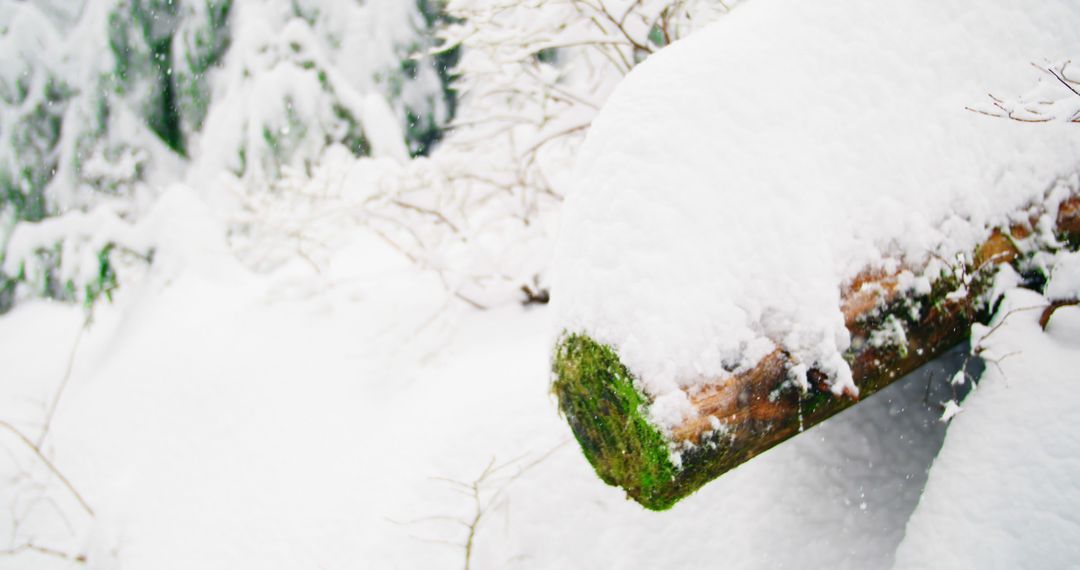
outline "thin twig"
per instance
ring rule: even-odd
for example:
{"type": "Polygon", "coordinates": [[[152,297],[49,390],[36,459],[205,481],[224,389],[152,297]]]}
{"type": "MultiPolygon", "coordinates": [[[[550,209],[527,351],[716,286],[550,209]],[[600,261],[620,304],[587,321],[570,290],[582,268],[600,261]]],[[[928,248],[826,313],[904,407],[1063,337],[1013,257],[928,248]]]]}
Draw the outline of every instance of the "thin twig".
{"type": "Polygon", "coordinates": [[[85,563],[87,559],[85,555],[80,554],[74,555],[55,549],[38,545],[31,542],[18,545],[12,548],[0,550],[0,556],[16,556],[25,552],[35,552],[41,554],[73,561],[79,563],[85,563]]]}
{"type": "Polygon", "coordinates": [[[14,426],[4,420],[0,420],[0,428],[5,429],[13,434],[32,451],[39,460],[54,474],[77,501],[80,505],[91,517],[95,517],[95,512],[67,478],[62,473],[41,451],[34,443],[34,442],[14,426]]]}
{"type": "Polygon", "coordinates": [[[475,550],[478,533],[485,516],[498,504],[505,494],[509,485],[532,469],[546,460],[557,451],[568,444],[571,440],[568,437],[532,461],[522,466],[512,475],[503,478],[497,477],[501,472],[521,462],[526,454],[500,464],[493,455],[478,476],[468,483],[445,477],[430,477],[429,479],[446,483],[455,492],[461,493],[470,498],[473,505],[473,512],[466,518],[447,516],[432,516],[415,519],[402,523],[391,520],[393,524],[413,524],[430,521],[440,521],[453,523],[465,527],[467,531],[463,542],[454,543],[443,540],[418,537],[412,537],[427,542],[455,546],[462,549],[464,556],[463,565],[465,570],[471,570],[472,556],[475,550]],[[496,491],[485,499],[486,493],[493,484],[496,491]]]}
{"type": "Polygon", "coordinates": [[[400,207],[420,213],[432,216],[437,220],[443,223],[447,226],[456,234],[461,235],[461,232],[458,227],[454,224],[444,215],[438,211],[402,201],[403,200],[395,199],[391,203],[400,207]]]}
{"type": "Polygon", "coordinates": [[[1080,92],[1069,83],[1063,76],[1063,72],[1059,73],[1058,71],[1051,68],[1047,68],[1046,71],[1050,73],[1053,77],[1073,93],[1078,96],[1080,96],[1080,92]]]}
{"type": "Polygon", "coordinates": [[[587,129],[591,126],[591,122],[573,126],[550,134],[542,138],[524,151],[521,156],[532,159],[532,157],[540,148],[556,139],[576,133],[587,129]]]}
{"type": "Polygon", "coordinates": [[[72,375],[75,360],[77,352],[84,334],[89,328],[92,321],[91,314],[88,312],[84,321],[77,334],[68,356],[65,373],[47,410],[40,435],[34,445],[35,449],[41,449],[44,442],[50,430],[52,421],[62,395],[72,375]]]}
{"type": "Polygon", "coordinates": [[[1001,320],[988,330],[986,334],[981,336],[978,345],[974,347],[975,354],[980,354],[982,347],[982,342],[992,335],[1004,325],[1008,318],[1017,313],[1035,310],[1042,310],[1046,308],[1046,305],[1042,305],[1038,306],[1033,306],[1011,309],[1003,316],[1001,320]]]}

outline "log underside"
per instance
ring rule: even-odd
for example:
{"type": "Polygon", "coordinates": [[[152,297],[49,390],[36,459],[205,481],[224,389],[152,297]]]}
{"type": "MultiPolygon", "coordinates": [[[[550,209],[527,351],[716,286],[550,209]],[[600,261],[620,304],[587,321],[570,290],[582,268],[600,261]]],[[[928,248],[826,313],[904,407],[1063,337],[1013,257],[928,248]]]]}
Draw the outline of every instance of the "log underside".
{"type": "MultiPolygon", "coordinates": [[[[651,510],[665,510],[713,479],[796,434],[857,403],[856,398],[833,395],[822,372],[810,370],[810,388],[804,392],[790,380],[789,367],[795,364],[781,348],[768,355],[753,369],[690,395],[698,415],[679,426],[667,438],[645,418],[649,399],[634,387],[634,379],[613,350],[583,335],[569,334],[561,339],[554,358],[554,393],[587,459],[604,482],[624,488],[628,496],[651,510]],[[672,451],[678,451],[679,465],[674,464],[672,451]]],[[[972,265],[957,267],[934,282],[930,294],[920,297],[900,294],[898,275],[865,274],[855,279],[843,294],[842,307],[853,344],[845,355],[862,398],[870,395],[966,340],[973,322],[987,320],[993,311],[981,303],[999,264],[1012,263],[1023,275],[1022,256],[1015,242],[1031,235],[1030,226],[1017,225],[1005,232],[996,232],[974,253],[972,265]],[[901,346],[871,342],[872,334],[895,321],[902,323],[908,341],[901,346]],[[967,296],[949,295],[964,284],[967,296]]],[[[1062,202],[1056,224],[1059,239],[1074,251],[1080,243],[1080,195],[1062,202]]],[[[1030,275],[1031,285],[1039,287],[1044,276],[1030,275]]]]}

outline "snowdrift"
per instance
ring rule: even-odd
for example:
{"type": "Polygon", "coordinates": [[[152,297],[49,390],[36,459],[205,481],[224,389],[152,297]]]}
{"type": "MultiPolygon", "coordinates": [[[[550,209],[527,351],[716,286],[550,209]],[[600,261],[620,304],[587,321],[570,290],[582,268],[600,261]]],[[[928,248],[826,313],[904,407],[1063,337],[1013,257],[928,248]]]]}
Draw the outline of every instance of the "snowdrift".
{"type": "Polygon", "coordinates": [[[1068,0],[1042,2],[974,1],[755,0],[714,25],[647,60],[620,85],[594,123],[578,161],[575,190],[566,203],[553,290],[562,331],[554,356],[555,392],[585,454],[601,477],[650,509],[667,508],[711,479],[863,398],[965,339],[973,322],[989,317],[996,296],[995,267],[1008,262],[1033,287],[1046,281],[1038,253],[1075,247],[1080,233],[1080,129],[1070,116],[1045,121],[992,95],[990,112],[981,109],[989,93],[1027,93],[1035,83],[1041,99],[1077,97],[1068,84],[1080,80],[1080,65],[1066,59],[1080,52],[1080,6],[1068,0]]]}

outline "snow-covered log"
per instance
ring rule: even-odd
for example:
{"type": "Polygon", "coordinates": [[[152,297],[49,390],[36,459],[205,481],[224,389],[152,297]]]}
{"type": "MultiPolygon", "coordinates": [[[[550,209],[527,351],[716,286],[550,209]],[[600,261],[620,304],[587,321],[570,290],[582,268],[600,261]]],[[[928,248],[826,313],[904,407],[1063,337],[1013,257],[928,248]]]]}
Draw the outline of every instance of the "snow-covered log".
{"type": "MultiPolygon", "coordinates": [[[[634,378],[612,349],[584,335],[570,334],[561,339],[555,356],[555,391],[563,411],[590,462],[604,481],[624,488],[629,496],[651,509],[665,509],[709,481],[774,446],[858,402],[967,339],[971,325],[990,318],[988,301],[998,264],[1009,263],[1030,272],[1031,250],[1024,256],[1015,243],[1031,236],[1027,228],[1017,225],[1008,234],[994,233],[975,254],[976,265],[956,266],[925,295],[899,294],[900,275],[867,276],[859,281],[861,288],[849,290],[842,300],[845,323],[852,336],[852,345],[843,356],[849,363],[858,395],[833,393],[822,370],[808,369],[805,389],[792,389],[792,371],[800,365],[781,347],[769,353],[757,365],[718,384],[705,387],[691,396],[692,416],[665,434],[647,418],[648,398],[634,387],[634,378]],[[903,336],[903,343],[873,341],[889,335],[903,336]]],[[[1074,245],[1080,236],[1080,198],[1072,197],[1060,211],[1058,228],[1061,239],[1074,245]]]]}
{"type": "Polygon", "coordinates": [[[972,323],[988,318],[1001,291],[1020,281],[1037,288],[1045,281],[1044,254],[1078,246],[1080,235],[1080,129],[1067,121],[1031,123],[971,111],[991,91],[1026,90],[1040,73],[1028,63],[1046,60],[1065,80],[1040,83],[1040,99],[1077,97],[1070,83],[1080,79],[1080,68],[1065,58],[1080,52],[1080,6],[1064,0],[1023,7],[1005,0],[887,1],[870,4],[856,0],[761,0],[746,4],[728,18],[657,54],[627,77],[598,116],[579,157],[575,189],[566,202],[553,293],[563,333],[554,351],[555,393],[581,447],[601,478],[650,509],[666,509],[713,478],[864,398],[967,338],[972,323]],[[1015,271],[996,271],[1007,262],[1015,271]]]}

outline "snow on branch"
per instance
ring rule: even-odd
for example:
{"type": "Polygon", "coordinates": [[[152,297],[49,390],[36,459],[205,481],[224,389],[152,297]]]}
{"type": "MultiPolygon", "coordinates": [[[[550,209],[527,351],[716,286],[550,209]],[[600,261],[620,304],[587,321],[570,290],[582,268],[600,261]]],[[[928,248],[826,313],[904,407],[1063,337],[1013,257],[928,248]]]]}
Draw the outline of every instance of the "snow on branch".
{"type": "Polygon", "coordinates": [[[8,244],[0,273],[31,294],[82,302],[89,306],[101,297],[111,298],[112,291],[118,286],[113,256],[118,255],[148,263],[152,260],[154,248],[146,226],[132,225],[122,220],[105,206],[88,213],[76,211],[34,223],[17,224],[8,244]]]}
{"type": "Polygon", "coordinates": [[[967,109],[971,111],[990,116],[1004,118],[1022,122],[1041,123],[1054,121],[1080,123],[1080,67],[1070,59],[1056,64],[1031,64],[1045,74],[1037,78],[1036,86],[1023,95],[1011,98],[1003,98],[988,93],[989,103],[967,109]]]}

